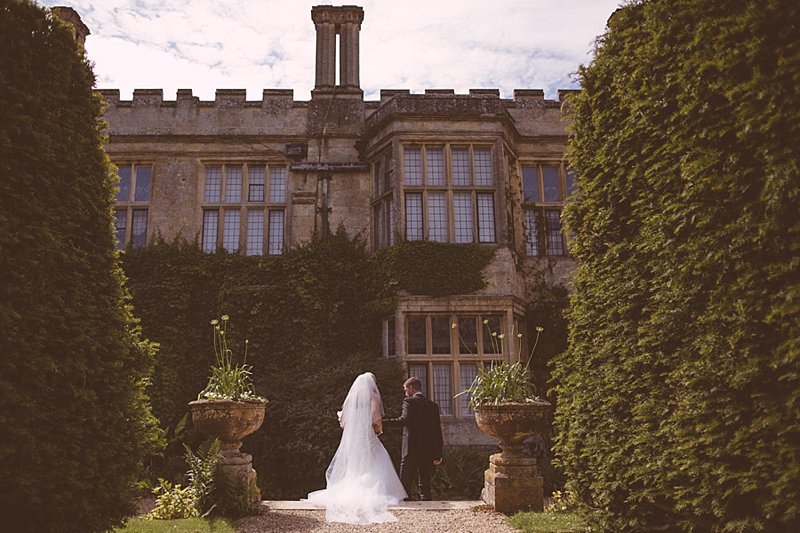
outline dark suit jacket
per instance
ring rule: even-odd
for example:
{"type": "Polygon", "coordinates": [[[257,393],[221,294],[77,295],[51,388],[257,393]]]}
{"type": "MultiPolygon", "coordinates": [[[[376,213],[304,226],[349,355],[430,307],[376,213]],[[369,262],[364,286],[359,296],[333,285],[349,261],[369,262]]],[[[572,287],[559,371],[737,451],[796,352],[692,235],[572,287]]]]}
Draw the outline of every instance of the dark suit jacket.
{"type": "Polygon", "coordinates": [[[442,457],[443,440],[441,431],[439,409],[438,405],[425,397],[422,393],[418,392],[414,396],[404,398],[401,417],[385,419],[385,426],[403,426],[402,451],[402,457],[411,457],[426,460],[436,460],[442,457]]]}

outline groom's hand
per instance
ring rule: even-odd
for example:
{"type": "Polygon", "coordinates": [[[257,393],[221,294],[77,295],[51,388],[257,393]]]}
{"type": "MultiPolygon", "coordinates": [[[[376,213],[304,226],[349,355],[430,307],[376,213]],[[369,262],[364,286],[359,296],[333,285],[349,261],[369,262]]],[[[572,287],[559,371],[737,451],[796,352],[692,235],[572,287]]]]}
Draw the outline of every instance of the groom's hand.
{"type": "Polygon", "coordinates": [[[440,465],[442,462],[442,458],[437,459],[433,460],[433,464],[436,465],[440,465]]]}

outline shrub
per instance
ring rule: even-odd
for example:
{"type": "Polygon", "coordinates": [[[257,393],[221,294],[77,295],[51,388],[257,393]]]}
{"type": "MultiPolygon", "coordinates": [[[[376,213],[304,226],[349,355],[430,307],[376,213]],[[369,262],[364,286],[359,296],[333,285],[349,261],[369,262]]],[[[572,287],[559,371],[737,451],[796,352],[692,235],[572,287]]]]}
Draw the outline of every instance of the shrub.
{"type": "Polygon", "coordinates": [[[0,273],[0,432],[0,513],[4,525],[15,531],[105,531],[135,511],[133,486],[139,475],[143,454],[156,451],[159,435],[144,394],[156,347],[142,339],[128,306],[115,250],[111,211],[114,200],[114,174],[102,149],[101,98],[92,91],[94,78],[89,64],[78,49],[69,29],[30,1],[0,2],[0,177],[0,273]]]}
{"type": "Polygon", "coordinates": [[[445,500],[478,500],[484,485],[484,473],[489,465],[489,454],[484,451],[473,451],[469,449],[446,448],[443,454],[443,460],[441,465],[437,466],[432,481],[432,488],[436,499],[445,500]]]}
{"type": "Polygon", "coordinates": [[[570,312],[569,350],[558,358],[554,376],[559,380],[557,418],[559,451],[567,477],[575,483],[576,495],[600,530],[790,531],[800,529],[800,432],[796,408],[800,400],[800,289],[797,258],[800,233],[797,148],[800,107],[797,31],[800,7],[795,1],[676,1],[632,2],[614,13],[592,64],[579,70],[583,91],[571,101],[574,122],[569,159],[578,176],[578,191],[564,213],[574,237],[571,250],[578,261],[570,312]]]}
{"type": "Polygon", "coordinates": [[[174,485],[168,481],[163,479],[159,479],[159,486],[152,490],[156,496],[155,507],[144,517],[153,520],[168,520],[192,518],[200,515],[197,506],[198,496],[194,486],[188,486],[184,487],[179,484],[174,485]]]}

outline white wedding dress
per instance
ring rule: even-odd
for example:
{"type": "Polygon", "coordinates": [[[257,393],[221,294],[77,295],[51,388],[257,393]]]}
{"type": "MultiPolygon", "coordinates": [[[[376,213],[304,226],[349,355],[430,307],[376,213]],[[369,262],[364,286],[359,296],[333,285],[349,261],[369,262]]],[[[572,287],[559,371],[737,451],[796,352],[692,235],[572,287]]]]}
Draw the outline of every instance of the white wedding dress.
{"type": "Polygon", "coordinates": [[[357,376],[343,404],[340,420],[343,432],[339,446],[326,472],[326,489],[316,491],[309,494],[307,500],[314,505],[325,508],[327,521],[360,524],[394,522],[398,519],[388,510],[388,506],[400,503],[407,495],[399,479],[388,453],[379,439],[376,430],[380,431],[383,409],[379,391],[371,372],[357,376]]]}

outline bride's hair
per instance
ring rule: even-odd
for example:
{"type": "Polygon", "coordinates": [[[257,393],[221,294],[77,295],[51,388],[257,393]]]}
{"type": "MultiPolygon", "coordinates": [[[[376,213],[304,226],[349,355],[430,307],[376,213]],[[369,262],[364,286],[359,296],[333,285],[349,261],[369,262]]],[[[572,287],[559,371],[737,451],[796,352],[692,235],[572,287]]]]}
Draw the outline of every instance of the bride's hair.
{"type": "Polygon", "coordinates": [[[374,374],[367,372],[356,377],[346,397],[342,406],[342,418],[343,426],[346,426],[348,420],[356,417],[358,412],[364,415],[359,422],[369,421],[370,425],[372,420],[371,413],[372,406],[375,399],[380,409],[380,415],[383,416],[384,412],[380,392],[378,388],[374,374]]]}

